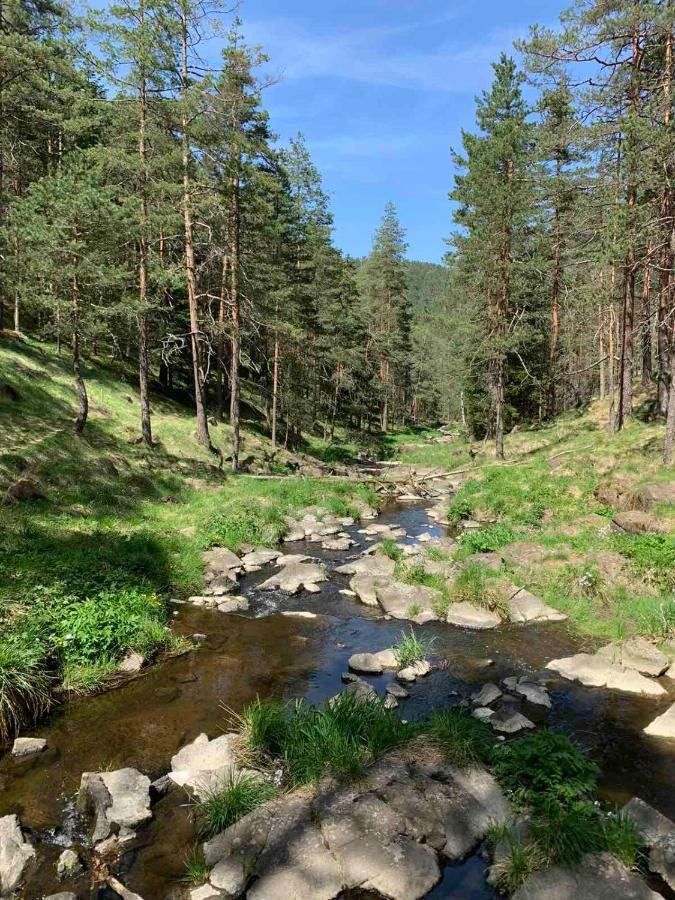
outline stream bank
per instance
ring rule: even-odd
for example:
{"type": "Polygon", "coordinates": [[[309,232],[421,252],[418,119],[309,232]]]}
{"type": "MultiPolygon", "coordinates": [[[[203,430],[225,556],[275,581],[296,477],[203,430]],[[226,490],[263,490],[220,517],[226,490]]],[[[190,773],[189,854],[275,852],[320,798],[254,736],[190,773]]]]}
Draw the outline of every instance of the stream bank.
{"type": "MultiPolygon", "coordinates": [[[[237,713],[257,697],[304,698],[318,704],[337,693],[350,656],[395,645],[407,623],[382,618],[381,613],[339,593],[347,588],[350,578],[333,571],[367,546],[358,524],[345,529],[359,545],[348,551],[322,551],[313,543],[293,542],[292,551],[317,558],[328,569],[329,579],[318,593],[293,595],[257,590],[270,573],[267,568],[241,578],[241,593],[250,598],[250,611],[235,616],[187,605],[176,607],[175,630],[186,636],[202,633],[207,638],[195,651],[141,672],[139,677],[106,694],[67,704],[38,733],[47,740],[47,751],[24,761],[4,757],[0,763],[0,814],[17,813],[38,849],[39,865],[29,872],[23,898],[37,898],[65,887],[55,879],[55,862],[65,846],[85,842],[71,803],[83,773],[134,767],[153,780],[167,773],[172,755],[202,732],[215,736],[225,730],[223,704],[237,713]],[[282,611],[312,611],[318,618],[306,619],[281,615],[282,611]]],[[[675,813],[675,760],[669,743],[644,737],[641,730],[672,702],[586,688],[548,674],[553,708],[547,722],[570,733],[588,749],[603,771],[602,798],[621,805],[636,794],[672,818],[675,813]]],[[[580,638],[563,622],[504,627],[479,633],[433,622],[420,627],[426,639],[433,641],[433,658],[441,664],[427,678],[412,684],[400,711],[408,718],[464,700],[482,684],[513,675],[542,675],[548,660],[571,655],[580,650],[580,638]]],[[[146,899],[181,896],[185,857],[195,838],[185,795],[175,789],[155,805],[153,821],[141,829],[119,872],[126,886],[146,899]]],[[[461,864],[445,868],[442,882],[427,896],[483,898],[494,896],[482,879],[483,860],[472,856],[461,864]]],[[[430,520],[426,502],[390,503],[378,521],[405,529],[404,543],[412,543],[422,534],[441,536],[446,529],[430,520]]],[[[363,676],[381,694],[383,678],[363,676]]],[[[72,885],[82,891],[82,879],[72,885]]]]}

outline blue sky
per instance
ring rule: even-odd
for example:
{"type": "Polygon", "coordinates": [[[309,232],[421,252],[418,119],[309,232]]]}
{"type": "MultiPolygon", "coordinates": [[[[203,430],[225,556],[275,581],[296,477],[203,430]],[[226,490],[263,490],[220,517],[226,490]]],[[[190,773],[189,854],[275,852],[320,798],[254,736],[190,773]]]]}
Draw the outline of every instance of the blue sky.
{"type": "Polygon", "coordinates": [[[460,0],[346,0],[245,0],[239,8],[248,42],[262,44],[271,58],[269,71],[281,79],[266,90],[264,103],[270,112],[272,127],[283,141],[302,131],[332,199],[338,247],[353,255],[366,254],[387,200],[395,203],[408,234],[410,258],[440,262],[451,226],[451,210],[447,195],[452,183],[451,146],[459,146],[461,128],[473,128],[474,98],[491,80],[490,63],[534,22],[553,25],[567,3],[560,0],[460,0]]]}

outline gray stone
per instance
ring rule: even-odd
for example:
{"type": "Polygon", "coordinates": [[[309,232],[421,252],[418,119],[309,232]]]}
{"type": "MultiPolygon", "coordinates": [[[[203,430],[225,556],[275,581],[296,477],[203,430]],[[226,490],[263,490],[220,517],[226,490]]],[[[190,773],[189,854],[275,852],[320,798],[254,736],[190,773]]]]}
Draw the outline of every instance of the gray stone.
{"type": "Polygon", "coordinates": [[[218,598],[218,605],[217,607],[219,612],[229,614],[248,611],[250,607],[250,603],[248,599],[244,597],[236,597],[226,596],[228,597],[218,598]]]}
{"type": "Polygon", "coordinates": [[[385,690],[386,693],[398,699],[407,699],[410,695],[408,691],[400,684],[396,682],[391,682],[386,685],[385,690]]]}
{"type": "Polygon", "coordinates": [[[526,623],[536,621],[563,621],[568,617],[544,603],[537,597],[524,589],[520,589],[508,600],[509,616],[510,621],[514,623],[526,623]]]}
{"type": "Polygon", "coordinates": [[[223,897],[223,894],[208,884],[206,884],[191,890],[189,896],[190,900],[216,900],[223,897]]]}
{"type": "Polygon", "coordinates": [[[402,669],[397,673],[396,678],[405,683],[417,681],[418,678],[423,677],[429,674],[431,670],[431,665],[425,660],[414,662],[409,666],[402,669]]]}
{"type": "Polygon", "coordinates": [[[71,849],[65,849],[58,858],[56,865],[57,876],[61,879],[76,877],[83,870],[83,866],[76,852],[71,849]]]}
{"type": "Polygon", "coordinates": [[[669,658],[653,644],[643,637],[631,637],[622,644],[612,643],[600,649],[598,654],[626,668],[635,670],[645,675],[657,677],[663,674],[669,668],[669,658]]]}
{"type": "Polygon", "coordinates": [[[315,585],[318,591],[318,583],[327,581],[327,577],[323,566],[311,563],[292,563],[282,567],[279,571],[260,585],[260,590],[270,590],[279,589],[283,592],[293,594],[299,592],[302,588],[311,591],[315,585]]]}
{"type": "Polygon", "coordinates": [[[341,694],[353,695],[357,700],[364,701],[369,701],[376,700],[378,697],[377,693],[371,685],[363,681],[359,680],[348,684],[341,694]]]}
{"type": "Polygon", "coordinates": [[[434,609],[442,599],[439,591],[423,585],[411,585],[391,581],[383,585],[377,585],[376,590],[377,598],[382,609],[389,615],[397,619],[410,620],[414,622],[431,621],[439,618],[434,609]]]}
{"type": "Polygon", "coordinates": [[[547,664],[547,668],[557,672],[568,680],[575,680],[587,686],[602,687],[638,694],[644,694],[650,696],[659,696],[665,693],[664,688],[656,682],[632,670],[628,670],[607,658],[601,655],[596,655],[581,653],[570,657],[553,660],[547,664]]]}
{"type": "Polygon", "coordinates": [[[399,704],[398,700],[391,693],[387,693],[385,697],[384,704],[383,703],[384,709],[390,710],[398,708],[399,704]]]}
{"type": "Polygon", "coordinates": [[[64,892],[59,892],[55,894],[51,894],[45,897],[44,900],[78,900],[77,896],[74,892],[66,891],[64,892]]]}
{"type": "Polygon", "coordinates": [[[200,734],[195,740],[185,746],[172,758],[169,776],[175,784],[189,789],[199,797],[207,795],[211,789],[231,775],[236,769],[234,746],[237,736],[233,734],[226,734],[210,740],[206,734],[200,734]]]}
{"type": "Polygon", "coordinates": [[[248,553],[242,557],[241,562],[247,571],[253,571],[257,570],[261,567],[277,560],[282,554],[280,550],[263,549],[259,549],[248,553]]]}
{"type": "Polygon", "coordinates": [[[389,576],[393,575],[396,562],[384,554],[376,552],[374,554],[363,556],[336,568],[336,572],[340,574],[354,575],[389,576]]]}
{"type": "Polygon", "coordinates": [[[318,618],[318,615],[316,613],[309,611],[292,610],[290,611],[282,611],[281,614],[282,616],[291,618],[314,619],[318,618]]]}
{"type": "Polygon", "coordinates": [[[132,767],[115,771],[94,773],[86,772],[82,774],[78,798],[80,809],[93,812],[94,822],[92,839],[95,843],[104,840],[114,833],[124,836],[153,817],[150,808],[150,779],[132,767]]]}
{"type": "Polygon", "coordinates": [[[490,719],[490,723],[493,729],[501,733],[512,734],[517,733],[525,729],[532,729],[535,727],[533,723],[519,712],[504,708],[497,711],[490,719]]]}
{"type": "Polygon", "coordinates": [[[661,876],[671,889],[675,890],[675,830],[668,835],[662,838],[651,848],[649,856],[649,867],[651,871],[655,872],[661,876]]]}
{"type": "Polygon", "coordinates": [[[497,627],[502,623],[499,614],[484,607],[480,607],[467,602],[451,603],[446,619],[447,623],[461,627],[478,630],[491,629],[497,627]]]}
{"type": "Polygon", "coordinates": [[[363,674],[371,674],[378,675],[382,673],[383,669],[382,665],[376,655],[371,653],[359,653],[351,656],[348,663],[350,668],[354,671],[363,674]]]}
{"type": "Polygon", "coordinates": [[[355,543],[348,537],[337,537],[335,538],[322,541],[322,549],[330,551],[348,551],[355,543]]]}
{"type": "Polygon", "coordinates": [[[142,654],[135,652],[131,652],[118,664],[117,669],[120,672],[126,674],[134,674],[139,672],[145,663],[145,658],[142,654]]]}
{"type": "Polygon", "coordinates": [[[11,814],[0,818],[0,890],[3,895],[11,894],[21,881],[28,863],[36,856],[34,848],[23,835],[18,817],[11,814]]]}
{"type": "Polygon", "coordinates": [[[382,576],[375,576],[363,574],[358,574],[351,579],[350,586],[352,593],[365,605],[372,607],[379,607],[379,603],[377,597],[377,586],[386,584],[386,579],[382,576]]]}
{"type": "Polygon", "coordinates": [[[637,493],[640,504],[644,509],[648,510],[661,503],[675,504],[675,480],[647,485],[639,489],[637,493]]]}
{"type": "Polygon", "coordinates": [[[662,838],[671,835],[675,830],[675,826],[671,820],[641,799],[634,796],[622,809],[622,813],[633,821],[645,842],[646,846],[650,848],[662,838]]]}
{"type": "Polygon", "coordinates": [[[23,738],[16,738],[13,745],[11,755],[15,758],[23,758],[39,754],[44,751],[47,745],[46,739],[42,738],[34,738],[27,737],[23,738]]]}
{"type": "Polygon", "coordinates": [[[502,691],[494,683],[486,683],[480,690],[471,695],[472,703],[477,706],[484,707],[489,706],[498,700],[502,695],[502,691]]]}
{"type": "Polygon", "coordinates": [[[487,707],[477,707],[472,712],[472,716],[480,721],[486,721],[493,717],[495,713],[495,711],[487,707]]]}
{"type": "Polygon", "coordinates": [[[214,547],[203,553],[202,557],[208,571],[218,574],[232,570],[239,571],[242,566],[242,562],[236,554],[227,548],[219,547],[214,547]]]}
{"type": "Polygon", "coordinates": [[[661,896],[651,890],[639,876],[629,871],[625,866],[609,853],[586,855],[574,870],[558,866],[536,872],[513,894],[512,900],[620,900],[662,900],[661,896]]]}
{"type": "Polygon", "coordinates": [[[514,688],[515,692],[525,698],[531,704],[545,707],[551,710],[552,706],[551,701],[547,691],[540,685],[525,681],[520,681],[514,688]]]}

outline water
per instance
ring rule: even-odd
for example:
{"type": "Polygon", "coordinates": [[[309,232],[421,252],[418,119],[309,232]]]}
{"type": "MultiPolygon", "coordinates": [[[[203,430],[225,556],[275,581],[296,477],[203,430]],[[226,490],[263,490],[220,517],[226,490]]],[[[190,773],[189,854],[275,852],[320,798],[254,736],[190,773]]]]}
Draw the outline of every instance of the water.
{"type": "MultiPolygon", "coordinates": [[[[212,737],[228,729],[226,708],[238,712],[257,697],[306,698],[313,703],[322,701],[341,690],[340,676],[351,653],[384,649],[398,639],[406,623],[377,618],[377,612],[339,594],[350,578],[334,574],[319,594],[288,597],[278,594],[256,594],[255,587],[272,571],[268,568],[243,579],[242,590],[254,598],[249,616],[233,616],[186,606],[179,607],[174,627],[182,634],[205,633],[208,641],[194,651],[147,670],[138,678],[110,692],[64,705],[35,732],[47,738],[49,749],[37,758],[18,763],[6,755],[0,762],[0,815],[15,811],[38,844],[40,866],[31,876],[23,897],[33,899],[58,890],[82,890],[82,879],[72,885],[55,882],[54,863],[64,846],[74,840],[76,849],[85,839],[78,831],[72,803],[82,772],[133,766],[153,779],[168,772],[171,756],[204,730],[212,737]],[[314,611],[320,618],[310,620],[277,615],[277,608],[314,611]]],[[[640,730],[675,699],[657,702],[556,681],[550,685],[554,709],[547,720],[577,737],[603,768],[602,798],[621,804],[636,794],[671,817],[675,816],[675,755],[671,744],[647,739],[640,730]]],[[[410,719],[436,706],[454,705],[486,681],[496,681],[509,674],[541,674],[547,660],[580,651],[582,640],[563,624],[506,627],[489,632],[469,632],[434,623],[423,627],[423,635],[433,640],[432,656],[445,666],[410,688],[411,698],[402,704],[401,713],[410,719]],[[479,665],[486,657],[495,661],[488,669],[479,665]]],[[[195,839],[186,796],[176,789],[154,807],[154,819],[122,862],[122,881],[147,900],[180,896],[185,857],[195,839]]],[[[474,856],[461,865],[445,868],[443,880],[429,897],[477,900],[493,896],[483,882],[484,861],[474,856]]],[[[430,528],[423,505],[392,506],[379,521],[402,524],[412,540],[422,531],[439,534],[442,528],[430,528]]],[[[356,527],[351,530],[362,545],[347,553],[321,552],[316,545],[293,545],[293,551],[319,557],[332,569],[367,546],[356,527]]],[[[387,675],[369,680],[383,694],[387,675]]],[[[525,711],[533,720],[544,718],[535,706],[525,711]]]]}

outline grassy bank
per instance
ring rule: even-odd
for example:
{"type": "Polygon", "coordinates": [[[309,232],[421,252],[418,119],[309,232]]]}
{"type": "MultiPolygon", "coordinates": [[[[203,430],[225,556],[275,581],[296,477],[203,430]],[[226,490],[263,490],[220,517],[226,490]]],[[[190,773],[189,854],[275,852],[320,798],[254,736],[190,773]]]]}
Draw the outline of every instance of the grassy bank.
{"type": "MultiPolygon", "coordinates": [[[[508,435],[505,462],[496,464],[489,448],[457,438],[446,443],[419,443],[396,453],[401,461],[441,467],[444,471],[464,471],[466,480],[449,505],[450,520],[477,519],[484,527],[461,537],[456,559],[461,562],[476,553],[499,552],[503,558],[501,573],[568,615],[580,631],[599,638],[620,638],[638,632],[660,640],[675,637],[675,503],[658,503],[648,511],[661,533],[625,533],[612,523],[625,507],[608,502],[613,486],[619,484],[624,494],[639,498],[644,487],[674,480],[675,472],[661,466],[662,425],[634,420],[621,434],[610,435],[605,426],[607,411],[604,404],[598,402],[586,411],[567,415],[549,426],[508,435]]],[[[466,577],[467,582],[477,583],[481,578],[466,577]]]]}
{"type": "MultiPolygon", "coordinates": [[[[90,422],[81,438],[72,435],[73,393],[67,365],[44,347],[15,340],[0,345],[0,485],[8,486],[24,479],[37,495],[0,508],[0,738],[6,738],[28,720],[45,712],[61,690],[90,691],[104,685],[126,652],[137,651],[146,656],[177,646],[167,625],[166,599],[194,594],[202,585],[201,551],[216,543],[235,549],[244,544],[263,545],[275,542],[285,532],[284,516],[316,503],[344,515],[356,511],[355,504],[375,501],[368,489],[346,481],[299,477],[291,480],[268,480],[228,475],[219,468],[217,459],[197,444],[191,410],[177,402],[153,401],[153,422],[157,444],[151,452],[138,443],[138,397],[129,373],[101,367],[87,371],[91,407],[90,422]]],[[[243,457],[269,453],[269,443],[252,429],[243,431],[243,457]]],[[[213,441],[225,452],[229,438],[228,425],[212,426],[213,441]]],[[[303,460],[281,451],[275,459],[275,466],[301,465],[303,460]]]]}

